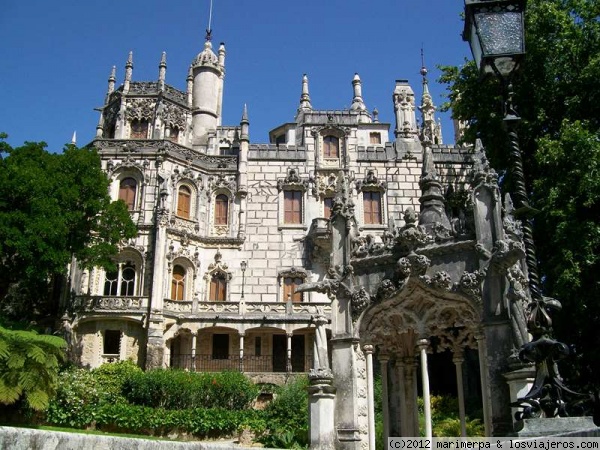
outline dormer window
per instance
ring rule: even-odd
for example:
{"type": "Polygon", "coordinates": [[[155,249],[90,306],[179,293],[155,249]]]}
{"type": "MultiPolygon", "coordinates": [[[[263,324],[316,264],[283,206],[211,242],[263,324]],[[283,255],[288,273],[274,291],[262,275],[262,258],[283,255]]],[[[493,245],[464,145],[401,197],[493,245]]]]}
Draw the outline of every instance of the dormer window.
{"type": "Polygon", "coordinates": [[[141,119],[143,120],[134,119],[131,123],[131,133],[130,137],[133,139],[147,139],[149,125],[147,120],[141,119]]]}
{"type": "Polygon", "coordinates": [[[339,138],[329,135],[323,137],[323,156],[326,158],[339,158],[339,138]]]}

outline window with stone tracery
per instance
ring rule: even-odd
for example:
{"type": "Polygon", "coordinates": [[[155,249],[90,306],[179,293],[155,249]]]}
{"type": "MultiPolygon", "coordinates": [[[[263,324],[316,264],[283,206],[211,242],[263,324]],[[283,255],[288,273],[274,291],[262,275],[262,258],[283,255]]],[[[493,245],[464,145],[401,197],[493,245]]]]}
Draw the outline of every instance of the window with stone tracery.
{"type": "Polygon", "coordinates": [[[171,289],[171,300],[185,300],[186,274],[185,268],[179,265],[175,265],[172,272],[171,289]]]}
{"type": "Polygon", "coordinates": [[[147,120],[143,119],[142,120],[134,119],[131,123],[131,132],[130,137],[133,139],[146,139],[148,135],[149,124],[147,120]]]}
{"type": "Polygon", "coordinates": [[[107,272],[105,275],[104,291],[104,295],[109,296],[128,296],[135,295],[136,273],[136,269],[134,264],[127,262],[129,263],[119,263],[117,266],[117,270],[107,272]]]}

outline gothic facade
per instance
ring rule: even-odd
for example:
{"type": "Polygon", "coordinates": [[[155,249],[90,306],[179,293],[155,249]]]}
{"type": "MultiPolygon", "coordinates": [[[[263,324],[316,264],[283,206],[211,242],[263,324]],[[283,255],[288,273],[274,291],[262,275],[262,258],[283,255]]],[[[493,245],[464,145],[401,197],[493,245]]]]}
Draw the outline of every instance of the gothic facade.
{"type": "Polygon", "coordinates": [[[463,351],[470,347],[478,357],[487,433],[502,434],[510,427],[509,387],[503,375],[509,371],[510,356],[527,338],[522,319],[522,305],[526,300],[526,279],[519,263],[523,255],[519,225],[512,217],[510,202],[501,200],[495,172],[489,168],[481,146],[445,146],[423,69],[423,91],[419,105],[407,81],[397,80],[392,93],[395,120],[393,131],[365,106],[358,74],[352,80],[352,104],[348,110],[319,110],[312,107],[307,76],[302,77],[301,96],[295,119],[270,131],[270,143],[252,143],[249,136],[249,116],[244,106],[239,125],[221,124],[226,49],[222,43],[215,53],[209,40],[191,64],[185,92],[166,84],[166,56],[160,59],[158,81],[133,82],[133,58],[128,56],[124,83],[116,89],[115,68],[109,77],[107,94],[93,142],[111,182],[111,197],[125,201],[139,230],[138,237],[122,244],[115,271],[83,270],[73,261],[64,324],[72,332],[70,356],[83,366],[96,367],[105,362],[130,359],[145,367],[175,367],[201,371],[233,369],[252,374],[259,381],[270,381],[296,373],[311,372],[311,395],[323,399],[312,412],[311,437],[313,447],[368,448],[372,436],[369,382],[373,357],[378,358],[385,384],[385,432],[389,437],[419,433],[415,412],[419,372],[425,388],[428,354],[451,350],[461,395],[463,351]]]}

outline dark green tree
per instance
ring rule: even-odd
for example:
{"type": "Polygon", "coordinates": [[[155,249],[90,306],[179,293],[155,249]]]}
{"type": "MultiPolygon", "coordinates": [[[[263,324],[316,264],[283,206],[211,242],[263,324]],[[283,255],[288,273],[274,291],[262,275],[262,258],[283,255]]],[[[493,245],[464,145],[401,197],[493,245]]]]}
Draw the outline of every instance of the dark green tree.
{"type": "Polygon", "coordinates": [[[133,237],[137,231],[123,201],[112,202],[108,194],[109,181],[101,168],[99,157],[94,149],[68,146],[58,155],[45,150],[46,144],[27,142],[22,146],[13,148],[4,141],[6,134],[0,134],[0,313],[9,318],[33,320],[51,316],[56,313],[56,303],[57,279],[65,275],[72,256],[76,257],[79,263],[88,267],[98,265],[111,267],[111,257],[116,254],[119,241],[133,237]]]}
{"type": "MultiPolygon", "coordinates": [[[[578,353],[569,364],[562,364],[561,370],[571,384],[582,387],[599,384],[600,375],[600,256],[600,3],[596,0],[528,0],[526,14],[526,56],[520,71],[514,81],[514,102],[521,116],[519,134],[531,204],[540,211],[534,218],[534,234],[544,295],[560,299],[564,310],[554,318],[556,335],[562,341],[576,346],[578,353]]],[[[448,85],[449,101],[445,106],[452,109],[454,118],[469,122],[464,141],[472,142],[479,136],[482,140],[492,164],[504,177],[504,190],[510,191],[510,174],[508,162],[507,137],[502,121],[502,87],[493,77],[481,80],[474,64],[469,62],[462,67],[443,67],[442,81],[448,85]]]]}

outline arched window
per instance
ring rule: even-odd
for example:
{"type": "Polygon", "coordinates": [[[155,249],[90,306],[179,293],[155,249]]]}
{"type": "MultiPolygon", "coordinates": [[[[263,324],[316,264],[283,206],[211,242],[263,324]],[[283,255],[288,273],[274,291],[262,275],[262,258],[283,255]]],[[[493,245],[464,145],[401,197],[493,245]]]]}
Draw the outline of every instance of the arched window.
{"type": "Polygon", "coordinates": [[[299,190],[284,190],[284,223],[289,224],[302,224],[302,199],[303,193],[299,190]]]}
{"type": "Polygon", "coordinates": [[[116,296],[118,293],[118,278],[119,276],[118,271],[111,271],[106,273],[105,278],[104,291],[104,295],[111,296],[116,296]]]}
{"type": "Polygon", "coordinates": [[[107,272],[105,276],[104,291],[104,295],[109,296],[130,296],[136,294],[136,268],[134,264],[130,262],[125,263],[119,263],[116,270],[107,272]]]}
{"type": "Polygon", "coordinates": [[[303,283],[303,279],[300,277],[287,276],[283,278],[283,292],[284,296],[283,300],[286,301],[290,300],[293,302],[302,302],[303,298],[301,292],[296,292],[296,288],[303,283]]]}
{"type": "Polygon", "coordinates": [[[227,283],[226,274],[219,272],[212,274],[210,284],[209,297],[209,301],[225,301],[227,293],[227,283]]]}
{"type": "Polygon", "coordinates": [[[323,136],[323,154],[325,158],[338,158],[339,154],[339,138],[332,136],[323,136]]]}
{"type": "Polygon", "coordinates": [[[214,221],[215,225],[228,225],[228,212],[229,200],[227,196],[222,194],[216,196],[215,203],[215,219],[214,221]]]}
{"type": "Polygon", "coordinates": [[[134,295],[135,289],[135,268],[132,264],[128,263],[122,267],[121,278],[121,284],[120,295],[134,295]]]}
{"type": "Polygon", "coordinates": [[[363,191],[363,200],[364,222],[366,224],[382,224],[382,217],[381,192],[377,191],[363,191]]]}
{"type": "Polygon", "coordinates": [[[143,120],[134,119],[131,123],[131,139],[147,139],[149,125],[147,120],[141,119],[143,120]]]}
{"type": "Polygon", "coordinates": [[[176,265],[173,269],[172,275],[171,294],[171,299],[176,300],[185,300],[185,291],[186,271],[182,266],[176,265]]]}
{"type": "Polygon", "coordinates": [[[169,140],[176,143],[178,142],[179,132],[179,128],[175,127],[171,127],[170,130],[169,140]]]}
{"type": "Polygon", "coordinates": [[[191,204],[191,189],[186,186],[180,186],[178,191],[177,208],[177,216],[188,219],[190,218],[191,204]]]}
{"type": "Polygon", "coordinates": [[[135,205],[137,182],[132,178],[125,178],[120,182],[119,193],[119,199],[124,201],[130,211],[135,209],[135,205]]]}

